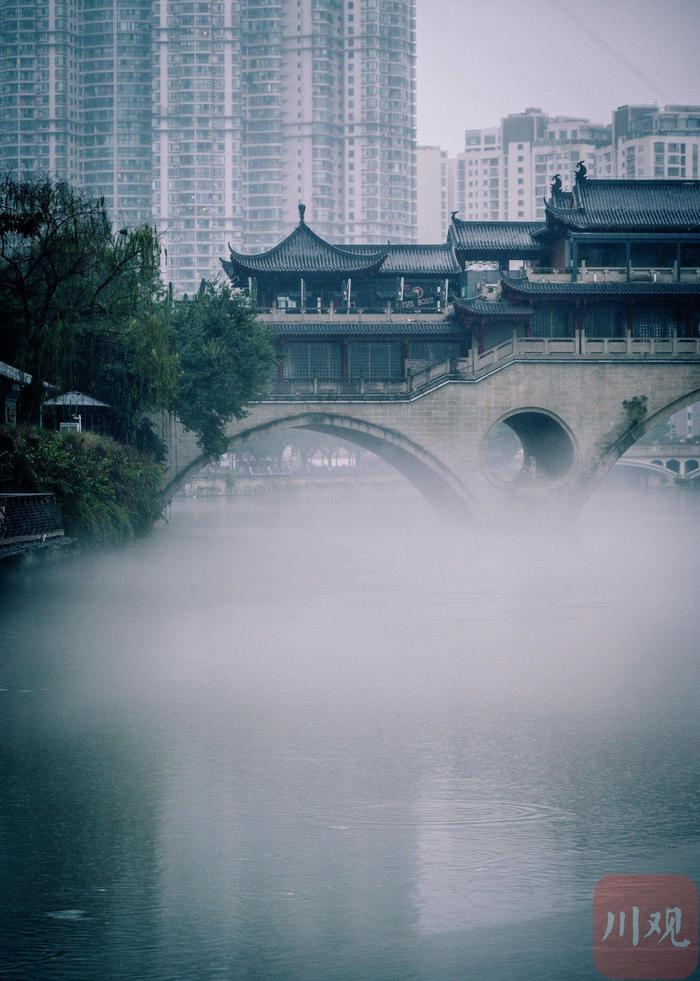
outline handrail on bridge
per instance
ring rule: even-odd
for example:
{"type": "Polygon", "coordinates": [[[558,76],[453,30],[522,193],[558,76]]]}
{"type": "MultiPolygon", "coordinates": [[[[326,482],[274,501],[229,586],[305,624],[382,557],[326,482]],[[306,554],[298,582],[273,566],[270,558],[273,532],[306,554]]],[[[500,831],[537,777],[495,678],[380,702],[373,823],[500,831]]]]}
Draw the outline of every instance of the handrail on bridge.
{"type": "Polygon", "coordinates": [[[515,361],[540,361],[550,358],[555,361],[631,360],[641,362],[657,359],[665,360],[677,358],[683,360],[700,358],[700,338],[679,338],[674,330],[667,338],[635,338],[629,330],[624,337],[608,338],[588,337],[585,330],[580,330],[572,337],[559,338],[519,337],[515,331],[510,339],[483,352],[472,349],[467,357],[445,360],[410,374],[404,379],[372,380],[362,378],[343,380],[322,379],[290,380],[271,382],[264,398],[287,398],[319,400],[330,400],[340,397],[349,397],[362,401],[418,397],[448,380],[474,381],[515,361]]]}

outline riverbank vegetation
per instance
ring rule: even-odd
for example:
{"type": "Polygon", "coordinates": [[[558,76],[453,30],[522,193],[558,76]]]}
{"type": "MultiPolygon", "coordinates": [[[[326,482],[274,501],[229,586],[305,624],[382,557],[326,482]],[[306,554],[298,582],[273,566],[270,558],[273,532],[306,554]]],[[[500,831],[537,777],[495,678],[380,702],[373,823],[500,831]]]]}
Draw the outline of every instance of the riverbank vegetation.
{"type": "Polygon", "coordinates": [[[245,415],[245,404],[260,392],[272,365],[272,352],[247,296],[223,283],[203,283],[196,297],[175,299],[161,277],[162,248],[153,227],[113,229],[103,201],[92,199],[64,182],[49,179],[17,180],[8,174],[0,182],[0,360],[25,374],[16,401],[17,431],[10,440],[16,457],[11,468],[16,489],[54,490],[59,498],[67,523],[85,537],[113,540],[146,530],[160,511],[156,491],[161,481],[165,450],[150,421],[156,413],[175,412],[206,454],[213,457],[224,450],[226,422],[245,415]],[[111,440],[87,434],[60,434],[41,430],[44,401],[71,390],[108,404],[111,440]]]}
{"type": "Polygon", "coordinates": [[[161,490],[162,467],[150,457],[129,446],[89,433],[72,432],[64,434],[24,425],[13,429],[5,427],[0,431],[0,452],[4,465],[0,471],[0,488],[26,492],[50,491],[54,493],[62,513],[66,534],[82,541],[112,543],[135,537],[148,531],[162,512],[161,490]]]}

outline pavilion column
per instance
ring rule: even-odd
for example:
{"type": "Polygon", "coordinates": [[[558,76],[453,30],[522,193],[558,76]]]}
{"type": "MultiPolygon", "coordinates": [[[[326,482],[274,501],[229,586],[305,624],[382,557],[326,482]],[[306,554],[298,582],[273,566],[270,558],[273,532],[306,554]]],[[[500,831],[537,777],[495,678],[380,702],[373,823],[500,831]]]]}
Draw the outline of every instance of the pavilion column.
{"type": "Polygon", "coordinates": [[[628,353],[631,351],[631,345],[634,334],[634,304],[628,303],[626,307],[626,338],[628,353]]]}
{"type": "Polygon", "coordinates": [[[405,380],[407,376],[407,363],[409,351],[409,346],[407,341],[403,340],[400,343],[400,360],[402,371],[402,376],[405,380]]]}
{"type": "Polygon", "coordinates": [[[342,381],[349,381],[349,341],[343,338],[340,343],[340,377],[342,381]]]}
{"type": "Polygon", "coordinates": [[[586,300],[579,300],[574,309],[573,316],[573,332],[575,343],[575,349],[577,353],[582,353],[583,346],[582,341],[585,324],[586,300]]]}
{"type": "Polygon", "coordinates": [[[278,338],[275,342],[275,353],[277,361],[277,379],[280,383],[284,381],[284,350],[282,341],[278,338]]]}

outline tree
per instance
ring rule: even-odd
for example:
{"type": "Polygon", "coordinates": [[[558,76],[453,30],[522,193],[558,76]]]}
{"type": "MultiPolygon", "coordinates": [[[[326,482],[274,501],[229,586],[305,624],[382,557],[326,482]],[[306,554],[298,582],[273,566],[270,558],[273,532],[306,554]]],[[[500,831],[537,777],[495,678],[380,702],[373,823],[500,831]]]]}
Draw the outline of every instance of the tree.
{"type": "Polygon", "coordinates": [[[177,391],[172,407],[184,426],[196,434],[199,445],[207,455],[213,457],[225,452],[227,445],[225,430],[228,421],[245,417],[245,404],[258,395],[268,377],[273,361],[272,349],[256,319],[254,309],[246,296],[226,283],[204,282],[197,295],[176,304],[171,319],[174,341],[178,354],[177,391]]]}
{"type": "Polygon", "coordinates": [[[17,180],[8,174],[0,183],[0,299],[4,314],[0,331],[0,356],[32,375],[32,382],[23,392],[18,405],[19,420],[38,422],[47,381],[61,391],[71,388],[83,389],[115,406],[123,439],[130,439],[143,409],[163,407],[172,400],[175,374],[159,272],[159,243],[154,230],[148,227],[113,234],[103,200],[94,200],[64,182],[49,179],[17,180]]]}

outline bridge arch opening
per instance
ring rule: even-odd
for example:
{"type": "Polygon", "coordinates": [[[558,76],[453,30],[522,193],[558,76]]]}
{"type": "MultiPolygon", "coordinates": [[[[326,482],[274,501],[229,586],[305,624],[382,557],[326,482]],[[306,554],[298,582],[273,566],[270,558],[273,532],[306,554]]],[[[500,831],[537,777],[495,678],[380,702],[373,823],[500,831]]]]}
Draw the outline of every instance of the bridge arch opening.
{"type": "MultiPolygon", "coordinates": [[[[344,415],[325,412],[306,412],[301,414],[288,416],[240,430],[229,437],[229,447],[244,445],[251,437],[264,435],[279,430],[301,429],[333,436],[374,453],[404,476],[437,510],[460,516],[479,514],[477,501],[458,477],[431,453],[399,432],[344,415]]],[[[202,454],[184,467],[165,487],[164,494],[171,497],[180,490],[192,475],[206,465],[208,459],[202,454]]]]}
{"type": "Polygon", "coordinates": [[[565,480],[572,472],[575,460],[575,448],[573,436],[561,419],[546,410],[535,408],[513,410],[497,421],[486,435],[482,448],[482,463],[488,475],[500,483],[513,484],[529,480],[552,483],[565,480]]]}

